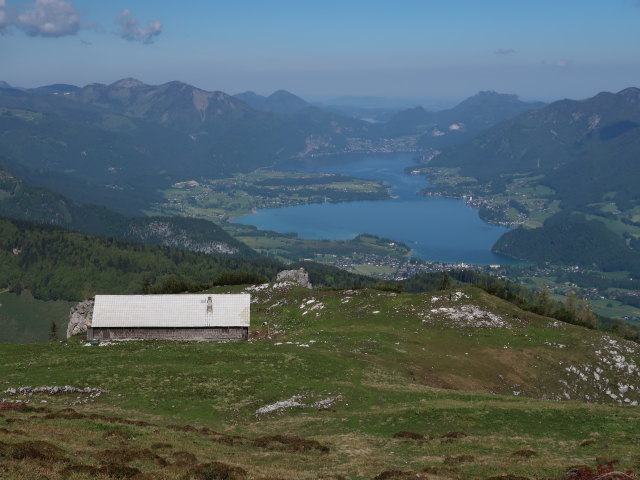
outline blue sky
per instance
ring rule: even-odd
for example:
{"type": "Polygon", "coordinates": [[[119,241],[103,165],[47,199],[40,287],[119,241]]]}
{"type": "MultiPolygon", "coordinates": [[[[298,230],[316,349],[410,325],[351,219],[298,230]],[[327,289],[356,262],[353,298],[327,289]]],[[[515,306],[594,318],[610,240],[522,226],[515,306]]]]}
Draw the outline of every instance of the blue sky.
{"type": "Polygon", "coordinates": [[[459,100],[484,89],[519,94],[526,99],[584,98],[603,90],[616,91],[629,86],[640,86],[640,2],[633,0],[446,0],[368,0],[316,1],[252,0],[186,0],[179,2],[148,0],[0,0],[0,79],[13,85],[29,87],[54,83],[109,83],[124,77],[134,77],[152,85],[178,79],[205,89],[236,93],[250,89],[265,94],[282,87],[311,100],[346,95],[368,95],[399,98],[459,100]]]}

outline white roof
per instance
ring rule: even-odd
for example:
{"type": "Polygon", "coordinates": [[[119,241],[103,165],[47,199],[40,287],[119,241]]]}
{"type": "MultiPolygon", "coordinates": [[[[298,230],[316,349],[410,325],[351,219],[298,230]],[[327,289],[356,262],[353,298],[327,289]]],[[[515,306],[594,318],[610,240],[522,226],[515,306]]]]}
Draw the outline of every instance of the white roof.
{"type": "Polygon", "coordinates": [[[176,294],[174,295],[96,295],[91,327],[209,327],[213,326],[232,327],[249,327],[250,321],[250,294],[176,294]]]}

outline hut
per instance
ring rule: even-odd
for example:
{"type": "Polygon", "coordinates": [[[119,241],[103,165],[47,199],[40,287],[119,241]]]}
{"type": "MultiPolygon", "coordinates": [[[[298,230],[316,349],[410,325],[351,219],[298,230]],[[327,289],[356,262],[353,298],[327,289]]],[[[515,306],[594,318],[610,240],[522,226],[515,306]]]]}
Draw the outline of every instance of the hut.
{"type": "Polygon", "coordinates": [[[250,326],[250,294],[185,294],[183,295],[96,295],[91,324],[87,329],[87,339],[92,340],[137,340],[154,339],[216,341],[234,341],[247,340],[250,326]]]}

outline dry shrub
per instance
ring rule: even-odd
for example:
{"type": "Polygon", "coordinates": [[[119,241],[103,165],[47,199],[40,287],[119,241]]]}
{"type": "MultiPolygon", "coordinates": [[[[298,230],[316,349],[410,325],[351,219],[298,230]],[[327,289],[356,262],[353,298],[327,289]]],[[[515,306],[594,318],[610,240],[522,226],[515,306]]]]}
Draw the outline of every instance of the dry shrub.
{"type": "Polygon", "coordinates": [[[467,462],[471,462],[475,460],[475,457],[472,455],[460,455],[456,456],[446,456],[442,462],[446,465],[455,465],[467,462]]]}
{"type": "Polygon", "coordinates": [[[128,479],[141,474],[140,470],[136,468],[123,465],[113,464],[98,467],[79,464],[74,464],[64,468],[60,473],[66,477],[75,474],[85,475],[87,479],[102,475],[115,479],[128,479]]]}
{"type": "Polygon", "coordinates": [[[13,444],[0,442],[0,458],[4,457],[16,459],[40,459],[50,461],[65,461],[66,459],[63,454],[63,450],[45,441],[27,441],[13,444]]]}
{"type": "Polygon", "coordinates": [[[531,480],[527,477],[517,476],[518,475],[510,474],[504,474],[506,475],[502,475],[490,477],[486,480],[531,480]]]}
{"type": "Polygon", "coordinates": [[[310,440],[295,436],[289,435],[276,435],[272,436],[266,436],[257,438],[252,442],[254,446],[265,448],[284,447],[285,450],[293,452],[306,452],[314,450],[323,453],[329,453],[330,448],[314,440],[310,440]]]}
{"type": "Polygon", "coordinates": [[[529,447],[525,447],[512,453],[511,456],[512,457],[528,458],[535,457],[539,454],[529,447]]]}
{"type": "Polygon", "coordinates": [[[197,465],[198,461],[197,457],[193,454],[189,452],[183,451],[173,452],[173,457],[175,461],[174,465],[181,466],[190,466],[197,465]]]}
{"type": "Polygon", "coordinates": [[[448,476],[457,474],[461,471],[458,468],[450,466],[428,466],[423,469],[422,472],[429,473],[433,475],[442,476],[448,476]]]}
{"type": "Polygon", "coordinates": [[[116,464],[110,464],[101,467],[97,469],[97,473],[106,475],[115,479],[128,479],[140,474],[142,472],[137,468],[124,465],[116,464]]]}
{"type": "Polygon", "coordinates": [[[418,473],[414,471],[387,470],[377,475],[373,480],[391,480],[413,478],[420,478],[418,473]]]}
{"type": "Polygon", "coordinates": [[[596,443],[596,440],[592,438],[589,438],[582,441],[581,441],[579,445],[582,447],[584,447],[592,445],[596,443]]]}
{"type": "Polygon", "coordinates": [[[195,467],[188,471],[182,478],[182,480],[243,480],[247,478],[247,472],[240,467],[233,466],[220,462],[211,462],[213,463],[202,464],[195,467]]]}
{"type": "Polygon", "coordinates": [[[423,435],[406,431],[401,431],[394,434],[393,437],[394,438],[410,439],[417,440],[424,440],[427,438],[423,435]]]}
{"type": "Polygon", "coordinates": [[[468,436],[465,432],[459,431],[454,431],[445,434],[440,438],[449,439],[454,439],[463,438],[468,436]]]}
{"type": "Polygon", "coordinates": [[[134,461],[153,461],[161,466],[165,466],[169,463],[163,458],[148,449],[137,449],[120,448],[116,449],[110,449],[95,453],[95,457],[99,459],[102,464],[113,465],[125,464],[134,461]]]}
{"type": "Polygon", "coordinates": [[[153,443],[150,448],[155,450],[164,449],[172,449],[173,447],[173,445],[169,443],[159,442],[155,443],[153,443]]]}
{"type": "Polygon", "coordinates": [[[105,438],[110,439],[116,439],[122,441],[126,441],[131,439],[132,438],[132,434],[120,428],[116,428],[114,429],[109,431],[104,434],[105,438]]]}
{"type": "Polygon", "coordinates": [[[84,418],[101,421],[107,423],[118,423],[128,425],[140,426],[149,427],[158,426],[151,423],[145,421],[125,419],[117,417],[112,417],[104,415],[98,414],[93,414],[89,415],[84,415],[79,418],[84,418]]]}

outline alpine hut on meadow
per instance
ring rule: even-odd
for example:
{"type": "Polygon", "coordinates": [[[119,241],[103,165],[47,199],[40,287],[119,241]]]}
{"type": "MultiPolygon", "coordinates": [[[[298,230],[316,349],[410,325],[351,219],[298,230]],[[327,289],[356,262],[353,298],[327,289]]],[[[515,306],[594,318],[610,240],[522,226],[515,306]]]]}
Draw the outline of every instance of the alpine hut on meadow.
{"type": "Polygon", "coordinates": [[[250,294],[185,294],[183,295],[96,295],[91,324],[87,330],[87,339],[92,340],[136,340],[153,339],[219,341],[232,341],[247,340],[250,323],[250,294]]]}

